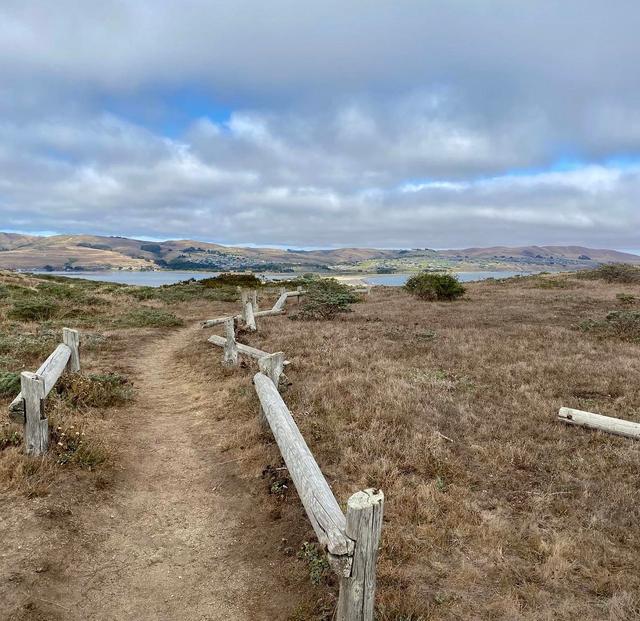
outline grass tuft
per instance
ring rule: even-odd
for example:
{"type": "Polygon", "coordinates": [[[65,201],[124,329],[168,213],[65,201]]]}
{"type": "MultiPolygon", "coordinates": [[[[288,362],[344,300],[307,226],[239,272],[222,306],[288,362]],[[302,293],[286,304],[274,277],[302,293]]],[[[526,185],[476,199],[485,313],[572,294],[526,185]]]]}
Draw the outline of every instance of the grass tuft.
{"type": "Polygon", "coordinates": [[[91,374],[87,375],[78,373],[79,374],[66,374],[62,376],[56,385],[56,391],[66,403],[77,409],[92,408],[104,408],[122,405],[133,398],[133,387],[129,379],[117,373],[105,374],[91,374]]]}
{"type": "Polygon", "coordinates": [[[184,321],[172,313],[164,310],[152,308],[140,308],[129,312],[118,319],[117,324],[121,327],[135,327],[139,328],[146,327],[178,327],[184,325],[184,321]]]}

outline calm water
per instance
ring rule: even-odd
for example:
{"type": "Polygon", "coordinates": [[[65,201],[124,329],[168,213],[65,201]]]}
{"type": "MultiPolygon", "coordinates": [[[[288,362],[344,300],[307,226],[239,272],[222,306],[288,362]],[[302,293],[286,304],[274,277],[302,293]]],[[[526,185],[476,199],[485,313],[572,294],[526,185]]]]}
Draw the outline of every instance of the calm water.
{"type": "Polygon", "coordinates": [[[119,283],[123,284],[141,286],[150,286],[157,287],[162,285],[173,284],[193,278],[199,280],[219,275],[221,272],[213,272],[169,271],[118,271],[76,272],[55,272],[41,272],[41,273],[68,277],[99,281],[119,283]]]}
{"type": "MultiPolygon", "coordinates": [[[[178,271],[101,271],[99,272],[42,272],[44,273],[68,277],[119,283],[140,286],[158,286],[175,283],[191,279],[199,280],[219,275],[221,272],[178,271]]],[[[505,278],[520,275],[526,275],[538,272],[493,271],[480,271],[476,272],[460,272],[456,274],[461,281],[466,282],[482,280],[490,278],[505,278]]],[[[402,286],[411,274],[382,274],[361,277],[366,283],[374,285],[402,286]]],[[[262,275],[266,278],[273,280],[295,278],[296,274],[284,274],[269,273],[262,275]]]]}
{"type": "MultiPolygon", "coordinates": [[[[527,276],[541,271],[522,272],[510,271],[477,271],[475,272],[459,272],[455,273],[459,280],[463,282],[470,282],[483,280],[491,278],[507,278],[515,276],[527,276]]],[[[412,274],[382,274],[384,275],[367,276],[362,279],[368,284],[374,285],[397,286],[402,286],[412,274]]]]}

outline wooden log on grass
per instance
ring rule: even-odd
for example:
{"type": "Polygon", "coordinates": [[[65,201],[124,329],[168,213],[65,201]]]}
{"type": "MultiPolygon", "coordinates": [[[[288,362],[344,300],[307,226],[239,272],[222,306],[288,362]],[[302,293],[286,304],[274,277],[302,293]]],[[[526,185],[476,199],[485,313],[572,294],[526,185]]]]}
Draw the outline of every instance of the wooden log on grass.
{"type": "MultiPolygon", "coordinates": [[[[259,360],[259,359],[270,355],[269,353],[247,345],[240,343],[236,343],[239,353],[246,355],[259,360]]],[[[226,343],[226,338],[216,335],[212,335],[207,341],[218,346],[224,347],[226,343]]],[[[286,366],[290,364],[286,359],[283,364],[286,366]]]]}
{"type": "Polygon", "coordinates": [[[23,400],[25,414],[24,437],[25,454],[36,456],[42,455],[47,452],[49,438],[48,421],[44,412],[44,400],[47,394],[44,378],[30,372],[21,372],[21,393],[23,400]]]}
{"type": "Polygon", "coordinates": [[[381,490],[368,489],[354,494],[348,499],[346,518],[346,534],[355,544],[350,576],[341,578],[337,614],[337,621],[373,621],[376,580],[376,566],[382,526],[384,496],[381,490]]]}
{"type": "MultiPolygon", "coordinates": [[[[44,397],[46,397],[66,368],[72,354],[70,347],[65,344],[60,344],[56,348],[35,373],[44,383],[44,397]]],[[[25,409],[24,396],[21,391],[9,406],[9,417],[14,422],[25,424],[25,409]]]]}
{"type": "Polygon", "coordinates": [[[249,298],[251,302],[254,314],[254,316],[259,311],[258,304],[257,289],[252,289],[254,290],[251,290],[249,298]]]}
{"type": "Polygon", "coordinates": [[[565,407],[561,407],[558,414],[558,419],[566,423],[602,431],[635,439],[640,439],[640,423],[633,422],[597,414],[565,407]]]}
{"type": "Polygon", "coordinates": [[[319,541],[332,556],[349,556],[353,551],[353,542],[345,534],[346,520],[330,488],[282,398],[270,378],[261,372],[254,375],[254,385],[267,420],[295,486],[319,541]]]}

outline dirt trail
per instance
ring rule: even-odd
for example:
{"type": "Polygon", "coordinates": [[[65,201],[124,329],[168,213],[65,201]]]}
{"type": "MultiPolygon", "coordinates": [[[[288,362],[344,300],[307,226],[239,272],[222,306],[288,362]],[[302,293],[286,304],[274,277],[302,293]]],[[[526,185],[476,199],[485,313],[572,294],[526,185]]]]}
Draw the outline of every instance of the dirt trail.
{"type": "Polygon", "coordinates": [[[266,537],[255,516],[249,489],[236,475],[238,464],[219,450],[228,423],[216,421],[214,416],[221,393],[190,375],[188,366],[176,360],[176,353],[198,328],[189,327],[147,344],[134,363],[137,398],[121,428],[121,448],[111,502],[74,513],[71,527],[77,530],[77,541],[57,565],[64,568],[57,576],[44,574],[36,597],[49,615],[33,617],[93,620],[233,620],[283,618],[281,596],[272,582],[274,558],[269,559],[257,543],[266,537]]]}

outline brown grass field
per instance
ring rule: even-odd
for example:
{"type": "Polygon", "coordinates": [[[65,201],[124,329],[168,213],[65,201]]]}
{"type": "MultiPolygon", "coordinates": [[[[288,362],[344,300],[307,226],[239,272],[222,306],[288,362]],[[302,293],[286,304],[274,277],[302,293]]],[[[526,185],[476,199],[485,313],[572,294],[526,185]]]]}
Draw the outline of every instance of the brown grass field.
{"type": "MultiPolygon", "coordinates": [[[[358,488],[382,487],[386,498],[382,546],[378,569],[378,618],[383,621],[597,619],[619,621],[640,618],[640,445],[632,440],[565,425],[554,418],[561,405],[640,422],[640,331],[632,326],[619,331],[602,322],[611,310],[640,310],[640,283],[607,283],[563,274],[469,284],[465,298],[455,302],[420,302],[398,289],[380,288],[334,321],[291,321],[286,316],[259,320],[259,331],[242,340],[267,351],[284,351],[290,361],[282,394],[341,504],[358,488]]],[[[89,294],[108,300],[92,313],[69,314],[47,322],[48,329],[67,324],[94,335],[84,359],[92,372],[135,374],[122,360],[133,359],[147,342],[183,331],[173,358],[176,370],[196,381],[217,400],[205,423],[221,435],[210,460],[227,468],[236,489],[252,499],[258,529],[243,534],[246,564],[270,562],[266,598],[282,597],[282,614],[266,613],[257,600],[249,619],[330,620],[337,587],[317,556],[300,554],[304,541],[314,542],[310,525],[282,466],[277,446],[257,422],[258,403],[250,381],[258,366],[249,361],[238,371],[221,367],[222,350],[205,342],[211,331],[189,328],[195,321],[237,310],[237,303],[196,296],[185,301],[142,300],[121,291],[99,289],[89,294]],[[127,327],[123,318],[139,307],[167,311],[184,320],[187,327],[127,327]],[[319,583],[310,584],[309,567],[319,583]]],[[[97,509],[119,491],[112,472],[118,468],[123,419],[136,413],[122,405],[74,409],[62,394],[56,407],[68,426],[80,420],[89,448],[105,458],[61,464],[49,456],[36,470],[14,445],[0,451],[1,514],[13,535],[21,531],[8,517],[13,509],[25,518],[32,540],[53,537],[32,514],[55,494],[72,509],[81,500],[97,509]]],[[[16,619],[44,618],[23,613],[38,591],[38,576],[25,577],[28,558],[13,538],[3,545],[4,575],[28,586],[22,598],[1,592],[16,619]]],[[[43,325],[8,320],[6,305],[0,330],[6,335],[43,325]]],[[[68,564],[78,557],[77,542],[60,539],[68,564]]],[[[33,365],[35,355],[3,364],[33,365]]],[[[140,384],[134,381],[134,400],[140,399],[140,384]]],[[[267,295],[260,305],[264,309],[275,297],[267,295]]],[[[223,617],[191,616],[183,611],[182,619],[223,617]]]]}

